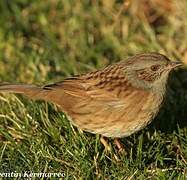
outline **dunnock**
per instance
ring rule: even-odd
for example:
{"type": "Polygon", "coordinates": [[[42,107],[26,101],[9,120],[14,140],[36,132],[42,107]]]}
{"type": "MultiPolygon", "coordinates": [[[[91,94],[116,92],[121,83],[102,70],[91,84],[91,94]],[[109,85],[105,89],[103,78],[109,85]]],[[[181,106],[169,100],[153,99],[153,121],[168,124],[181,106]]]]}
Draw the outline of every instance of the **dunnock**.
{"type": "Polygon", "coordinates": [[[66,113],[72,123],[83,130],[88,132],[100,134],[107,137],[123,137],[128,136],[144,127],[151,122],[158,112],[165,95],[168,76],[170,71],[181,64],[178,62],[171,62],[166,56],[156,53],[144,53],[129,58],[125,60],[97,71],[66,79],[64,81],[42,87],[38,87],[33,85],[4,84],[0,85],[0,91],[5,91],[23,94],[31,98],[37,99],[41,99],[55,103],[66,113]]]}

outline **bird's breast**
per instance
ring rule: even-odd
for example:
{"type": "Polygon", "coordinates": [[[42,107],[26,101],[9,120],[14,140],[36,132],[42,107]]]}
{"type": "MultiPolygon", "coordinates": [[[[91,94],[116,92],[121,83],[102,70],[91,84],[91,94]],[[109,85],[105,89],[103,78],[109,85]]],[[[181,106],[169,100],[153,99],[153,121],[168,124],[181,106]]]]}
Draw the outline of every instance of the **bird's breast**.
{"type": "Polygon", "coordinates": [[[126,91],[120,99],[111,101],[109,100],[90,100],[86,101],[84,100],[70,112],[69,116],[71,117],[73,124],[86,131],[93,133],[101,134],[108,137],[121,137],[128,136],[133,133],[145,127],[156,115],[159,109],[163,99],[163,97],[158,95],[151,92],[134,90],[130,92],[126,91]]]}

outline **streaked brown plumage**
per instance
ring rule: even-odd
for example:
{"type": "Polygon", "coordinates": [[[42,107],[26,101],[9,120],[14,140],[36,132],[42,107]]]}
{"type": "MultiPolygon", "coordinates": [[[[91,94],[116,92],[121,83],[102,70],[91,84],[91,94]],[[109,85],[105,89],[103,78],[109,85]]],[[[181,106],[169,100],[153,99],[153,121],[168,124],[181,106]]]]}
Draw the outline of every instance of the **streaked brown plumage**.
{"type": "Polygon", "coordinates": [[[83,130],[93,133],[97,133],[107,137],[120,137],[127,136],[145,127],[156,115],[163,101],[166,90],[166,86],[169,73],[173,68],[179,65],[179,63],[173,63],[166,57],[157,53],[147,53],[141,54],[129,58],[116,64],[111,65],[103,69],[83,75],[67,79],[61,82],[41,87],[30,85],[17,85],[5,84],[0,86],[0,91],[7,91],[15,93],[21,93],[31,98],[37,99],[41,99],[52,102],[60,106],[60,107],[67,115],[73,124],[83,130]]]}

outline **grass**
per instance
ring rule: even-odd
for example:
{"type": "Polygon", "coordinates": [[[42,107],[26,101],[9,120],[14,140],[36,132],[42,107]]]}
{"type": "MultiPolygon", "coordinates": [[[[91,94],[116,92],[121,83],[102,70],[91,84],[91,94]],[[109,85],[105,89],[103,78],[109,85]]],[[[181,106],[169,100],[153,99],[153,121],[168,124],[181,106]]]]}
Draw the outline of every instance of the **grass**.
{"type": "MultiPolygon", "coordinates": [[[[25,0],[19,0],[9,1],[0,1],[0,82],[15,82],[45,84],[58,81],[64,78],[98,69],[112,63],[116,62],[136,53],[154,51],[166,54],[172,59],[179,59],[187,64],[187,13],[185,9],[187,1],[183,0],[178,2],[168,1],[159,5],[152,1],[147,6],[145,2],[131,1],[110,1],[104,0],[100,1],[50,0],[43,1],[25,0]]],[[[100,142],[99,137],[88,133],[83,133],[71,125],[62,112],[58,112],[54,105],[43,102],[34,102],[23,97],[10,94],[0,94],[0,172],[49,172],[54,173],[58,172],[65,173],[64,179],[185,179],[187,172],[187,110],[187,73],[185,69],[181,69],[172,74],[170,81],[170,87],[165,104],[153,123],[143,130],[129,137],[121,139],[127,150],[127,155],[118,153],[111,138],[109,142],[112,152],[106,152],[100,142]]]]}

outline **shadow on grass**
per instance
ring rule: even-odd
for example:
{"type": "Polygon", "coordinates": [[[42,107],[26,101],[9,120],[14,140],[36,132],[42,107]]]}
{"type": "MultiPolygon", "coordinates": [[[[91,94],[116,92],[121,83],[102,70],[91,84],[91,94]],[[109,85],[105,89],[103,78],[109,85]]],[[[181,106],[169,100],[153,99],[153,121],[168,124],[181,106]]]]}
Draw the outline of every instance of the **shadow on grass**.
{"type": "Polygon", "coordinates": [[[155,129],[164,133],[169,134],[178,131],[178,127],[181,128],[187,127],[187,70],[183,69],[181,69],[178,71],[173,73],[170,77],[169,81],[169,85],[167,93],[165,100],[165,102],[158,115],[150,126],[150,130],[155,130],[155,129]]]}

